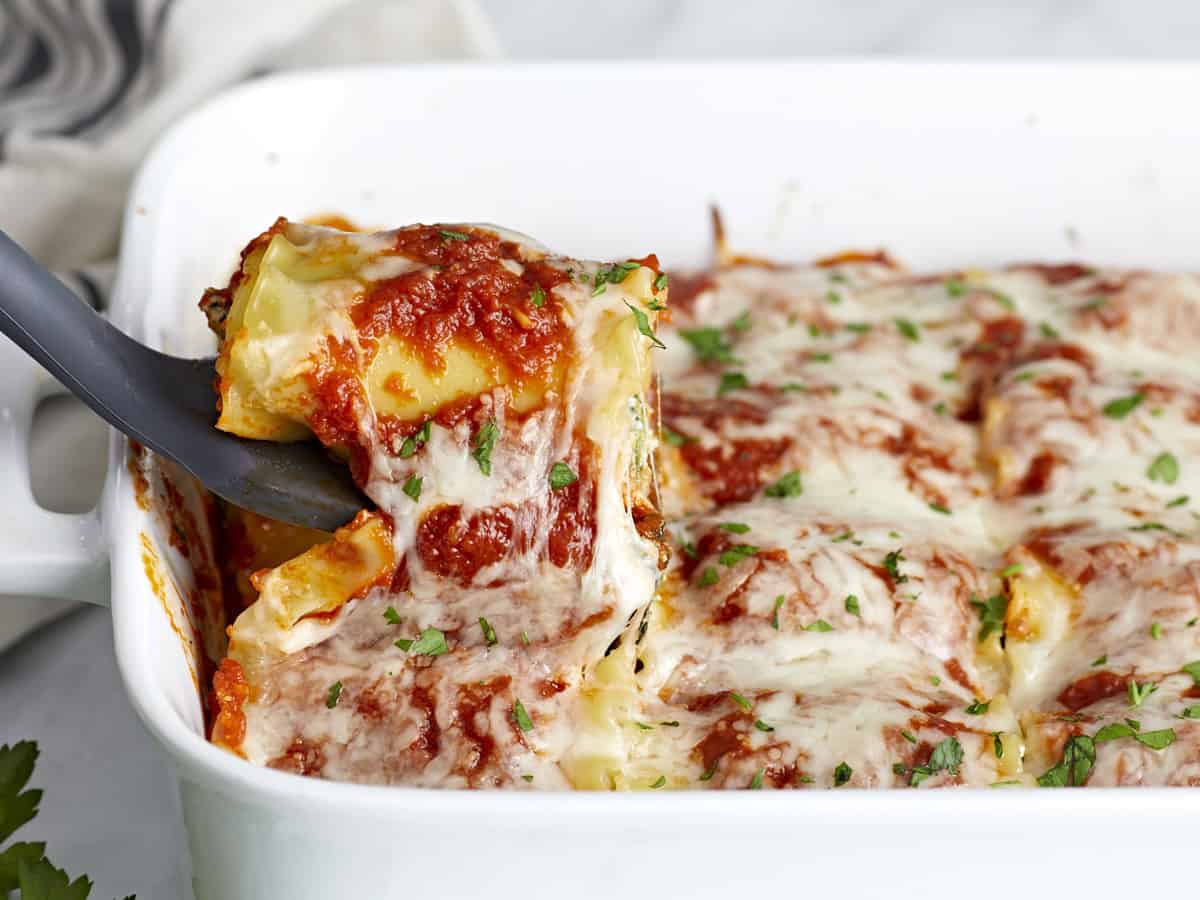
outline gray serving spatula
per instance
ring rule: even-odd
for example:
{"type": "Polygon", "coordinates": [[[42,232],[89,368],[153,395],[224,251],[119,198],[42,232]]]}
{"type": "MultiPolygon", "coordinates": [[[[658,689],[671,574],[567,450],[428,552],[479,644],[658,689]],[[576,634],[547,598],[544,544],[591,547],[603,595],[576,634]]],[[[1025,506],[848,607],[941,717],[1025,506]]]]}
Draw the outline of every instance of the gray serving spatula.
{"type": "Polygon", "coordinates": [[[317,443],[277,443],[244,439],[217,430],[214,359],[181,359],[163,354],[134,341],[97,314],[0,231],[0,330],[113,427],[158,453],[179,463],[215,494],[231,502],[274,519],[324,530],[336,529],[369,504],[352,481],[345,465],[337,462],[317,443]]]}

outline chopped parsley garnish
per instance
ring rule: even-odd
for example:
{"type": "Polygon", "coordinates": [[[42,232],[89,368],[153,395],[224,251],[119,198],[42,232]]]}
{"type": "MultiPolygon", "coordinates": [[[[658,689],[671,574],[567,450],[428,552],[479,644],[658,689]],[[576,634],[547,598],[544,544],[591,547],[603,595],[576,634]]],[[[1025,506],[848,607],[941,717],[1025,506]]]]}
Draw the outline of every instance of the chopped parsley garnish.
{"type": "Polygon", "coordinates": [[[771,622],[772,627],[776,630],[779,630],[779,612],[785,601],[785,595],[780,595],[776,596],[774,603],[774,607],[771,622]]]}
{"type": "Polygon", "coordinates": [[[743,695],[735,691],[730,691],[729,696],[737,705],[748,711],[752,709],[752,705],[750,701],[746,699],[743,695]]]}
{"type": "Polygon", "coordinates": [[[743,534],[751,531],[750,526],[743,523],[732,522],[719,523],[718,527],[725,531],[736,534],[743,534]]]}
{"type": "Polygon", "coordinates": [[[1039,324],[1039,329],[1042,335],[1048,339],[1058,339],[1060,336],[1059,332],[1047,322],[1043,322],[1039,324]]]}
{"type": "Polygon", "coordinates": [[[679,447],[696,441],[696,438],[681,434],[663,425],[662,432],[663,439],[668,445],[679,447]]]}
{"type": "Polygon", "coordinates": [[[916,737],[912,733],[907,730],[901,730],[900,733],[903,738],[909,742],[915,744],[918,742],[916,737]]]}
{"type": "Polygon", "coordinates": [[[842,297],[837,291],[829,290],[826,294],[826,300],[833,305],[839,305],[842,301],[842,297]]]}
{"type": "Polygon", "coordinates": [[[835,767],[833,774],[833,781],[834,787],[839,787],[847,784],[852,776],[852,769],[844,760],[835,767]]]}
{"type": "Polygon", "coordinates": [[[513,719],[518,727],[523,732],[530,732],[533,728],[533,723],[524,706],[520,699],[515,699],[513,709],[513,719]]]}
{"type": "Polygon", "coordinates": [[[774,732],[774,727],[762,721],[761,719],[757,719],[754,723],[754,727],[758,730],[765,732],[774,732]]]}
{"type": "Polygon", "coordinates": [[[1008,310],[1012,311],[1016,311],[1016,305],[1012,298],[1003,292],[995,289],[989,289],[990,296],[1008,310]]]}
{"type": "Polygon", "coordinates": [[[1106,664],[1108,659],[1107,654],[1104,654],[1096,659],[1091,663],[1091,667],[1097,667],[1106,664]]]}
{"type": "Polygon", "coordinates": [[[521,635],[521,639],[524,645],[528,646],[531,642],[529,634],[526,630],[522,630],[521,635]]]}
{"type": "Polygon", "coordinates": [[[1157,640],[1161,638],[1162,634],[1162,629],[1160,623],[1156,622],[1150,626],[1150,635],[1152,639],[1157,640]]]}
{"type": "Polygon", "coordinates": [[[486,643],[490,646],[495,645],[498,641],[497,634],[486,618],[479,617],[478,622],[482,630],[486,643]]]}
{"type": "Polygon", "coordinates": [[[838,543],[850,540],[854,537],[854,533],[851,530],[840,534],[832,539],[832,543],[838,543]]]}
{"type": "Polygon", "coordinates": [[[738,544],[722,552],[718,558],[719,563],[724,566],[729,567],[735,566],[739,562],[756,554],[759,548],[753,545],[745,544],[738,544]]]}
{"type": "Polygon", "coordinates": [[[657,789],[661,788],[666,785],[667,781],[666,776],[660,775],[658,779],[650,785],[650,789],[657,789]]]}
{"type": "Polygon", "coordinates": [[[723,372],[720,377],[720,382],[716,392],[719,397],[731,391],[742,389],[748,387],[750,382],[744,374],[740,372],[723,372]]]}
{"type": "Polygon", "coordinates": [[[970,715],[983,715],[987,713],[991,702],[983,702],[976,700],[966,707],[965,712],[970,715]]]}
{"type": "Polygon", "coordinates": [[[552,490],[559,490],[577,481],[578,477],[574,471],[565,463],[560,461],[554,463],[550,470],[549,481],[552,490]]]}
{"type": "Polygon", "coordinates": [[[934,511],[944,515],[951,515],[951,510],[942,504],[930,503],[929,508],[934,511]]]}
{"type": "Polygon", "coordinates": [[[831,363],[833,359],[832,354],[827,352],[819,352],[817,353],[810,353],[808,356],[809,361],[823,363],[831,363]]]}
{"type": "Polygon", "coordinates": [[[1144,401],[1144,397],[1140,392],[1110,401],[1102,407],[1102,411],[1105,416],[1115,419],[1122,419],[1138,407],[1144,401]]]}
{"type": "Polygon", "coordinates": [[[999,594],[980,601],[972,594],[970,602],[980,616],[981,624],[978,634],[978,640],[983,641],[991,634],[1002,629],[1009,601],[1005,595],[999,594]]]}
{"type": "Polygon", "coordinates": [[[439,230],[439,234],[444,240],[463,241],[469,240],[469,234],[462,232],[443,229],[439,230]]]}
{"type": "Polygon", "coordinates": [[[542,308],[545,302],[546,296],[545,292],[539,283],[534,288],[531,294],[530,299],[532,306],[536,308],[542,308]]]}
{"type": "Polygon", "coordinates": [[[682,544],[681,550],[688,558],[695,560],[698,556],[698,551],[694,543],[687,541],[682,544]]]}
{"type": "Polygon", "coordinates": [[[999,576],[1003,578],[1010,578],[1020,574],[1023,572],[1023,565],[1020,563],[1013,563],[1000,571],[999,576]]]}
{"type": "Polygon", "coordinates": [[[1148,697],[1158,689],[1158,684],[1151,682],[1139,683],[1135,680],[1130,680],[1127,685],[1128,701],[1129,708],[1138,708],[1143,702],[1148,697]]]}
{"type": "Polygon", "coordinates": [[[490,419],[481,426],[473,442],[472,456],[477,462],[482,473],[486,476],[490,476],[492,470],[491,461],[491,456],[498,433],[498,427],[495,419],[490,419]]]}
{"type": "Polygon", "coordinates": [[[993,748],[994,754],[997,759],[1003,758],[1004,750],[1003,742],[999,731],[992,734],[993,740],[993,748]]]}
{"type": "Polygon", "coordinates": [[[652,342],[653,345],[661,349],[666,349],[665,344],[663,344],[655,334],[650,325],[649,320],[645,312],[637,308],[625,301],[625,305],[630,309],[634,316],[638,331],[652,342]]]}
{"type": "Polygon", "coordinates": [[[887,553],[883,561],[883,567],[892,580],[897,584],[908,582],[908,577],[900,572],[899,565],[905,559],[901,549],[887,553]]]}
{"type": "Polygon", "coordinates": [[[668,274],[664,272],[658,275],[653,284],[655,291],[660,291],[668,286],[668,274]]]}
{"type": "Polygon", "coordinates": [[[1188,503],[1189,499],[1188,495],[1183,495],[1172,500],[1165,505],[1169,508],[1182,506],[1188,503]]]}
{"type": "Polygon", "coordinates": [[[634,723],[636,727],[640,730],[646,731],[653,730],[654,726],[650,724],[641,722],[636,720],[634,723]]]}
{"type": "Polygon", "coordinates": [[[383,615],[388,624],[397,625],[401,624],[401,618],[394,606],[390,605],[385,609],[383,615]]]}
{"type": "Polygon", "coordinates": [[[795,470],[785,474],[775,482],[764,489],[764,495],[773,498],[787,498],[800,496],[803,492],[801,473],[795,470]]]}
{"type": "Polygon", "coordinates": [[[709,781],[715,774],[720,759],[714,761],[711,767],[699,776],[699,780],[703,782],[709,781]]]}
{"type": "Polygon", "coordinates": [[[755,773],[749,785],[749,789],[754,790],[761,789],[765,772],[765,768],[759,768],[755,773]]]}
{"type": "Polygon", "coordinates": [[[742,312],[731,321],[728,327],[740,333],[748,331],[751,327],[752,323],[751,317],[748,310],[742,312]]]}
{"type": "Polygon", "coordinates": [[[920,333],[917,325],[910,320],[903,318],[895,318],[894,322],[897,328],[904,337],[910,341],[917,342],[920,340],[920,333]]]}
{"type": "Polygon", "coordinates": [[[1167,530],[1165,525],[1161,523],[1151,521],[1153,522],[1146,522],[1132,527],[1131,530],[1139,532],[1167,530]]]}
{"type": "Polygon", "coordinates": [[[963,759],[963,750],[958,740],[953,737],[948,737],[939,743],[934,749],[930,757],[929,766],[932,772],[948,771],[952,774],[956,774],[957,770],[963,759]]]}
{"type": "Polygon", "coordinates": [[[597,296],[605,292],[607,284],[620,284],[627,278],[630,273],[641,267],[640,263],[630,261],[619,263],[607,268],[600,268],[594,277],[592,296],[597,296]]]}
{"type": "Polygon", "coordinates": [[[1177,738],[1175,731],[1170,728],[1146,732],[1140,732],[1134,735],[1134,739],[1143,745],[1151,749],[1156,751],[1164,749],[1174,743],[1177,738]]]}
{"type": "Polygon", "coordinates": [[[1108,302],[1108,298],[1104,296],[1097,296],[1081,306],[1082,310],[1092,311],[1104,307],[1108,302]]]}
{"type": "Polygon", "coordinates": [[[1059,787],[1082,786],[1090,775],[1096,759],[1096,751],[1093,739],[1085,735],[1076,735],[1069,738],[1064,746],[1062,759],[1036,779],[1040,787],[1059,787]]]}
{"type": "Polygon", "coordinates": [[[331,685],[328,690],[325,703],[328,709],[334,709],[338,704],[343,688],[342,682],[338,680],[331,685]]]}
{"type": "Polygon", "coordinates": [[[931,684],[936,687],[936,686],[940,685],[941,681],[940,677],[935,675],[931,675],[929,679],[931,684]]]}
{"type": "Polygon", "coordinates": [[[1184,709],[1180,714],[1180,717],[1186,719],[1200,719],[1200,704],[1194,704],[1184,709]]]}
{"type": "Polygon", "coordinates": [[[1147,475],[1151,481],[1160,481],[1169,485],[1175,484],[1179,476],[1179,464],[1177,459],[1173,454],[1165,452],[1156,457],[1147,469],[1147,475]]]}
{"type": "Polygon", "coordinates": [[[846,612],[853,615],[861,617],[861,611],[859,601],[856,595],[852,594],[846,596],[844,603],[846,612]]]}
{"type": "Polygon", "coordinates": [[[403,492],[415,502],[419,501],[422,489],[423,478],[414,474],[409,477],[405,482],[402,487],[403,492]]]}
{"type": "Polygon", "coordinates": [[[698,587],[708,587],[717,584],[719,577],[717,570],[711,566],[707,566],[702,572],[700,577],[697,582],[698,587]]]}
{"type": "Polygon", "coordinates": [[[850,331],[859,334],[865,334],[870,332],[874,327],[868,323],[846,323],[845,328],[850,331]]]}
{"type": "Polygon", "coordinates": [[[732,355],[732,347],[722,332],[714,328],[701,328],[697,329],[681,329],[678,333],[692,348],[694,353],[701,362],[714,362],[726,364],[735,364],[739,361],[732,355]]]}
{"type": "Polygon", "coordinates": [[[527,782],[532,783],[534,779],[534,775],[530,774],[524,774],[520,777],[527,782]]]}
{"type": "Polygon", "coordinates": [[[957,298],[966,294],[968,288],[963,280],[956,278],[949,278],[944,283],[946,293],[951,297],[957,298]]]}
{"type": "Polygon", "coordinates": [[[1191,676],[1196,685],[1200,686],[1200,659],[1181,666],[1181,671],[1191,676]]]}
{"type": "Polygon", "coordinates": [[[399,454],[400,458],[407,458],[412,456],[425,443],[429,440],[431,432],[431,421],[427,420],[422,425],[416,432],[405,439],[401,446],[399,454]]]}
{"type": "Polygon", "coordinates": [[[450,651],[443,632],[435,628],[425,628],[415,640],[406,640],[402,639],[395,642],[398,647],[407,652],[418,655],[425,655],[433,657],[440,656],[450,651]]]}
{"type": "Polygon", "coordinates": [[[823,619],[819,619],[803,628],[805,631],[823,633],[830,632],[834,630],[832,626],[828,622],[823,619]]]}

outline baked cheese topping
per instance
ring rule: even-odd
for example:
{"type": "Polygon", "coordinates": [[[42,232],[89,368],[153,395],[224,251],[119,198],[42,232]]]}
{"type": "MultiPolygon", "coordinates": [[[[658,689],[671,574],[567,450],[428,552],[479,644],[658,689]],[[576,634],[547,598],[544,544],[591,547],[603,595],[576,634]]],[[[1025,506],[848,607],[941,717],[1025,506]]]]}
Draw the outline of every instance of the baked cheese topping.
{"type": "Polygon", "coordinates": [[[606,267],[565,260],[491,230],[445,226],[360,236],[281,223],[249,247],[231,289],[208,296],[209,315],[222,329],[222,427],[257,438],[292,439],[312,433],[345,456],[377,506],[326,543],[253,579],[260,595],[232,628],[229,658],[218,673],[215,739],[256,761],[333,779],[435,786],[631,789],[918,787],[1007,785],[1200,784],[1200,389],[1200,370],[1189,355],[1200,338],[1200,278],[1055,264],[913,276],[881,254],[848,254],[802,268],[728,257],[711,271],[671,279],[672,320],[655,329],[667,282],[651,259],[606,267]],[[659,582],[656,507],[660,490],[673,558],[659,582]],[[651,340],[661,404],[649,402],[651,340]]]}

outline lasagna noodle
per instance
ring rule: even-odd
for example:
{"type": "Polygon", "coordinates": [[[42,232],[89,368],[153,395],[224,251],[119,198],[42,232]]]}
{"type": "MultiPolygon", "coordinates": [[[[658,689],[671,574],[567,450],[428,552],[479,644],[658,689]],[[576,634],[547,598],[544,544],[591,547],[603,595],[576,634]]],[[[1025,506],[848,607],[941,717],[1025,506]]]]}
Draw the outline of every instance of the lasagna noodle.
{"type": "MultiPolygon", "coordinates": [[[[247,437],[281,440],[312,434],[348,457],[356,477],[379,510],[363,514],[322,545],[253,578],[259,597],[232,625],[228,655],[248,684],[241,740],[225,743],[253,761],[327,778],[440,786],[569,786],[568,748],[580,727],[579,692],[610,646],[653,595],[659,564],[652,456],[656,441],[647,401],[654,322],[666,298],[653,258],[605,266],[554,257],[519,237],[482,227],[436,225],[363,236],[283,222],[250,244],[229,288],[207,294],[205,307],[220,336],[221,427],[247,437]]],[[[621,728],[601,722],[592,730],[596,742],[619,745],[621,728]]]]}

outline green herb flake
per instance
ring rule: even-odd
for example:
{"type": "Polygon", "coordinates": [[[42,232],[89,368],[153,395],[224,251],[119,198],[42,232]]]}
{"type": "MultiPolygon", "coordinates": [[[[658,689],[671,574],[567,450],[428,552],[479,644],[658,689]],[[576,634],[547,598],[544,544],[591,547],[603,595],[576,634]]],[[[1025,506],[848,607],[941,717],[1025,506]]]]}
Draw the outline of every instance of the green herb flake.
{"type": "Polygon", "coordinates": [[[1107,663],[1108,657],[1106,653],[1096,659],[1090,663],[1091,667],[1096,667],[1104,665],[1107,663]]]}
{"type": "Polygon", "coordinates": [[[1172,500],[1165,505],[1169,508],[1183,506],[1189,502],[1189,498],[1187,495],[1183,495],[1172,500]]]}
{"type": "Polygon", "coordinates": [[[733,567],[743,560],[757,554],[759,548],[753,545],[745,544],[738,544],[722,552],[718,558],[718,562],[722,565],[728,567],[733,567]]]}
{"type": "Polygon", "coordinates": [[[861,611],[859,601],[856,595],[852,594],[846,596],[844,603],[846,612],[855,616],[861,617],[861,611]]]}
{"type": "Polygon", "coordinates": [[[732,354],[732,347],[722,332],[714,328],[701,328],[697,329],[681,329],[678,333],[691,347],[698,360],[702,362],[712,362],[724,364],[735,364],[739,362],[732,354]]]}
{"type": "Polygon", "coordinates": [[[1147,469],[1147,475],[1151,481],[1160,481],[1169,485],[1175,484],[1180,474],[1180,467],[1177,459],[1172,453],[1164,452],[1156,457],[1147,469]]]}
{"type": "Polygon", "coordinates": [[[409,651],[414,642],[412,639],[397,639],[394,643],[396,647],[405,652],[409,651]]]}
{"type": "Polygon", "coordinates": [[[754,723],[754,727],[758,730],[764,732],[774,732],[774,727],[764,722],[760,719],[757,719],[754,723]]]}
{"type": "Polygon", "coordinates": [[[969,602],[979,615],[981,622],[977,640],[982,641],[986,639],[994,632],[1002,630],[1004,623],[1008,605],[1008,598],[1002,594],[998,594],[981,601],[972,595],[969,602]]]}
{"type": "Polygon", "coordinates": [[[826,300],[832,305],[839,305],[842,301],[842,297],[837,291],[829,290],[826,294],[826,300]]]}
{"type": "Polygon", "coordinates": [[[749,790],[756,790],[761,789],[765,772],[765,768],[759,768],[755,773],[749,785],[749,790]]]}
{"type": "Polygon", "coordinates": [[[1000,732],[995,732],[992,734],[993,740],[993,748],[994,756],[998,759],[1003,758],[1004,752],[1004,747],[1000,732]]]}
{"type": "Polygon", "coordinates": [[[1187,707],[1180,713],[1180,717],[1185,719],[1200,720],[1200,704],[1194,704],[1188,707],[1187,707]]]}
{"type": "Polygon", "coordinates": [[[577,481],[578,477],[574,471],[564,462],[559,461],[554,463],[550,470],[549,481],[552,490],[559,490],[577,481]]]}
{"type": "Polygon", "coordinates": [[[750,701],[746,699],[743,695],[735,691],[730,691],[729,696],[737,705],[748,711],[752,709],[752,705],[750,701]]]}
{"type": "Polygon", "coordinates": [[[830,363],[834,360],[832,354],[827,352],[808,353],[808,360],[812,362],[825,363],[830,363]]]}
{"type": "Polygon", "coordinates": [[[521,630],[521,639],[523,644],[527,646],[531,645],[531,640],[529,635],[526,630],[521,630]]]}
{"type": "Polygon", "coordinates": [[[1150,627],[1149,633],[1152,639],[1157,640],[1161,638],[1162,634],[1162,628],[1159,622],[1154,622],[1150,627]]]}
{"type": "Polygon", "coordinates": [[[930,683],[934,686],[938,686],[941,682],[941,678],[935,675],[931,675],[929,679],[930,683]]]}
{"type": "Polygon", "coordinates": [[[1115,419],[1123,419],[1144,402],[1144,395],[1137,393],[1115,399],[1104,405],[1101,410],[1105,416],[1115,419]]]}
{"type": "Polygon", "coordinates": [[[650,325],[649,320],[645,312],[631,305],[627,300],[625,304],[632,312],[639,332],[651,341],[654,346],[660,349],[666,349],[666,347],[655,334],[650,325]]]}
{"type": "Polygon", "coordinates": [[[902,550],[897,550],[887,553],[883,562],[883,567],[894,583],[899,584],[909,581],[908,577],[900,572],[899,565],[905,559],[902,550]]]}
{"type": "Polygon", "coordinates": [[[752,324],[752,320],[748,310],[741,313],[729,322],[728,327],[736,332],[743,333],[751,329],[752,324]]]}
{"type": "Polygon", "coordinates": [[[415,502],[419,501],[422,491],[423,477],[413,474],[404,483],[402,487],[403,493],[415,502]]]}
{"type": "Polygon", "coordinates": [[[484,423],[476,434],[473,443],[472,456],[476,461],[482,473],[486,476],[490,476],[492,471],[491,456],[498,433],[498,427],[495,419],[490,419],[484,423]]]}
{"type": "Polygon", "coordinates": [[[653,730],[654,726],[650,724],[641,722],[639,721],[635,721],[634,724],[639,730],[646,731],[653,730]]]}
{"type": "Polygon", "coordinates": [[[872,324],[864,323],[846,323],[844,327],[851,332],[858,334],[865,334],[870,332],[873,328],[872,324]]]}
{"type": "Polygon", "coordinates": [[[706,782],[712,779],[716,772],[719,763],[719,759],[713,763],[711,767],[699,776],[699,781],[706,782]]]}
{"type": "Polygon", "coordinates": [[[745,534],[751,530],[750,526],[746,524],[737,522],[723,522],[718,525],[719,528],[725,531],[736,534],[745,534]]]}
{"type": "Polygon", "coordinates": [[[690,443],[694,443],[698,439],[682,434],[664,426],[662,429],[662,438],[668,445],[680,447],[690,443]]]}
{"type": "Polygon", "coordinates": [[[1134,680],[1130,680],[1127,685],[1128,703],[1129,708],[1136,708],[1140,707],[1144,700],[1158,689],[1158,684],[1151,682],[1139,683],[1134,680]]]}
{"type": "Polygon", "coordinates": [[[952,514],[950,509],[943,505],[934,503],[930,503],[929,508],[934,511],[944,515],[950,515],[952,514]]]}
{"type": "Polygon", "coordinates": [[[775,598],[771,624],[774,629],[778,631],[780,627],[779,622],[779,612],[785,602],[785,595],[780,594],[775,598]]]}
{"type": "Polygon", "coordinates": [[[803,492],[802,477],[799,471],[794,470],[782,476],[776,481],[764,489],[764,496],[772,498],[788,498],[800,496],[803,492]]]}
{"type": "Polygon", "coordinates": [[[466,233],[452,230],[443,229],[439,230],[439,234],[444,240],[451,241],[459,241],[461,242],[469,240],[470,235],[466,233]]]}
{"type": "Polygon", "coordinates": [[[530,296],[531,305],[535,308],[541,308],[544,306],[546,298],[546,294],[540,284],[536,284],[530,296]]]}
{"type": "Polygon", "coordinates": [[[720,381],[717,390],[717,397],[733,391],[743,389],[748,387],[750,383],[746,375],[740,372],[723,372],[720,377],[720,381]]]}
{"type": "Polygon", "coordinates": [[[1060,338],[1060,334],[1053,326],[1046,322],[1041,322],[1039,326],[1040,333],[1047,339],[1056,340],[1060,338]]]}
{"type": "Polygon", "coordinates": [[[713,567],[709,566],[703,570],[700,577],[697,582],[698,587],[708,587],[717,584],[719,580],[719,576],[717,570],[713,567]]]}
{"type": "Polygon", "coordinates": [[[479,617],[478,622],[482,630],[487,645],[490,646],[497,644],[498,640],[497,635],[494,629],[490,624],[487,619],[483,617],[479,617]]]}
{"type": "Polygon", "coordinates": [[[953,298],[959,298],[966,294],[968,289],[966,283],[960,279],[956,278],[949,278],[944,283],[944,287],[947,295],[953,298]]]}
{"type": "Polygon", "coordinates": [[[328,709],[333,709],[338,705],[343,689],[342,681],[338,680],[333,683],[329,688],[327,694],[325,704],[328,709]]]}
{"type": "Polygon", "coordinates": [[[953,774],[957,774],[958,768],[964,758],[963,748],[957,739],[953,737],[948,737],[935,746],[931,754],[928,766],[932,772],[947,771],[953,774]]]}
{"type": "Polygon", "coordinates": [[[1155,751],[1161,751],[1175,742],[1177,738],[1176,732],[1170,728],[1138,733],[1133,736],[1137,742],[1155,751]]]}
{"type": "Polygon", "coordinates": [[[843,760],[835,768],[833,774],[833,783],[834,787],[840,787],[848,783],[852,776],[853,769],[843,760]]]}
{"type": "Polygon", "coordinates": [[[803,628],[808,632],[826,633],[835,630],[828,622],[823,619],[819,619],[803,628]]]}
{"type": "Polygon", "coordinates": [[[532,783],[534,779],[534,775],[530,774],[524,774],[520,777],[528,783],[532,783]]]}
{"type": "Polygon", "coordinates": [[[1000,571],[999,576],[1002,578],[1010,578],[1019,575],[1023,572],[1023,564],[1019,563],[1013,563],[1000,571]]]}
{"type": "Polygon", "coordinates": [[[920,333],[917,325],[910,320],[903,318],[897,318],[893,320],[900,333],[908,340],[914,342],[920,341],[920,333]]]}
{"type": "Polygon", "coordinates": [[[383,616],[388,623],[394,625],[401,625],[401,618],[394,606],[390,605],[384,611],[383,616]]]}
{"type": "MultiPolygon", "coordinates": [[[[409,646],[400,648],[416,655],[424,655],[434,657],[449,653],[449,648],[443,632],[435,628],[425,628],[415,640],[408,642],[409,646]]],[[[397,647],[401,643],[397,641],[397,647]]]]}
{"type": "Polygon", "coordinates": [[[907,730],[901,730],[900,733],[903,738],[907,741],[914,744],[918,742],[917,738],[911,732],[907,730]]]}
{"type": "Polygon", "coordinates": [[[1104,726],[1094,735],[1093,740],[1096,744],[1134,736],[1137,731],[1127,723],[1111,723],[1104,726]]]}
{"type": "Polygon", "coordinates": [[[427,420],[422,425],[416,432],[405,439],[401,446],[399,454],[400,458],[408,458],[415,454],[417,450],[429,440],[431,432],[431,421],[427,420]]]}
{"type": "Polygon", "coordinates": [[[987,713],[991,702],[984,702],[976,700],[966,707],[965,712],[970,715],[983,715],[987,713]]]}
{"type": "Polygon", "coordinates": [[[654,290],[657,291],[661,291],[668,286],[668,274],[664,272],[658,275],[653,284],[654,290]]]}
{"type": "MultiPolygon", "coordinates": [[[[1200,660],[1196,660],[1188,663],[1181,667],[1181,671],[1191,676],[1195,684],[1200,686],[1200,660]]],[[[1192,620],[1193,624],[1196,621],[1192,620]]]]}
{"type": "Polygon", "coordinates": [[[520,699],[515,699],[512,714],[513,719],[519,729],[523,732],[530,732],[533,728],[533,722],[520,699]]]}
{"type": "Polygon", "coordinates": [[[658,779],[650,785],[650,789],[659,789],[665,786],[667,782],[665,775],[660,775],[658,779]]]}

